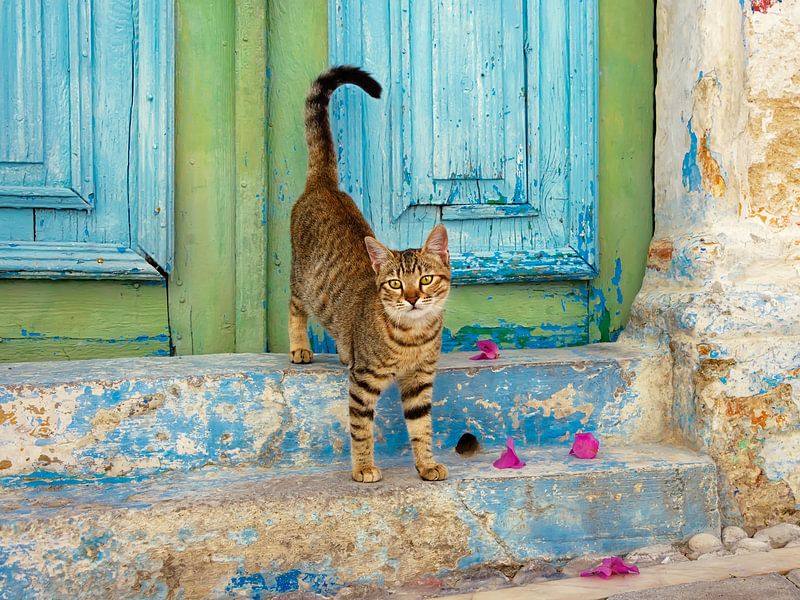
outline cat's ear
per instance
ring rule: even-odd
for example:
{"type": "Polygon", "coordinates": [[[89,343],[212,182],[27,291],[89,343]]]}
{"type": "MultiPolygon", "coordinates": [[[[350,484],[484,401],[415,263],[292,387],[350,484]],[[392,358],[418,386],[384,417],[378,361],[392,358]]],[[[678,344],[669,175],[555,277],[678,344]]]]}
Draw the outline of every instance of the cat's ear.
{"type": "Polygon", "coordinates": [[[437,254],[442,262],[446,265],[449,265],[448,233],[443,224],[437,224],[432,230],[427,239],[423,248],[424,251],[437,254]]]}
{"type": "Polygon", "coordinates": [[[376,274],[380,272],[381,268],[391,257],[391,251],[380,243],[373,237],[368,236],[364,238],[367,251],[371,259],[372,267],[376,274]]]}

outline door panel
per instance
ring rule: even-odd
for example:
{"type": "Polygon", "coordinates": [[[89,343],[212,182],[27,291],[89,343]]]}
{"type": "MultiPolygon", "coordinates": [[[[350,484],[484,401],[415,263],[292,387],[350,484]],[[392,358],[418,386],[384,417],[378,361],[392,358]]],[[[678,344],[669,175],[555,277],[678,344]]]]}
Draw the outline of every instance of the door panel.
{"type": "Polygon", "coordinates": [[[342,90],[333,97],[334,129],[340,151],[340,178],[343,188],[356,198],[381,239],[394,248],[419,247],[433,224],[445,220],[451,239],[451,255],[455,277],[460,283],[554,279],[587,279],[596,276],[596,12],[596,0],[541,2],[537,0],[499,0],[494,3],[471,3],[454,0],[393,0],[387,3],[362,0],[330,0],[330,51],[332,64],[353,63],[365,66],[385,87],[384,99],[376,102],[357,90],[342,90]]]}
{"type": "Polygon", "coordinates": [[[87,2],[56,2],[44,4],[41,0],[1,0],[0,10],[0,64],[4,65],[4,93],[0,94],[0,206],[60,207],[86,210],[91,206],[93,191],[91,120],[91,36],[87,2]]]}
{"type": "Polygon", "coordinates": [[[0,0],[0,65],[0,86],[8,91],[0,96],[0,208],[15,209],[0,227],[0,237],[15,244],[0,244],[0,277],[76,277],[157,278],[170,269],[172,248],[173,48],[174,29],[172,0],[0,0]],[[70,258],[67,264],[57,258],[61,250],[70,258]],[[33,223],[32,232],[24,223],[33,223]],[[27,211],[28,219],[17,211],[27,211]]]}

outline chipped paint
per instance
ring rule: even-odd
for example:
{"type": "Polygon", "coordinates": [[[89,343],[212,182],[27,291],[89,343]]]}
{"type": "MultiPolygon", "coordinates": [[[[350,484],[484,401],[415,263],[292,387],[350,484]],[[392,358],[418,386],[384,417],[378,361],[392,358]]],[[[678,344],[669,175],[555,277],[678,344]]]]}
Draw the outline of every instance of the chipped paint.
{"type": "Polygon", "coordinates": [[[532,466],[515,473],[488,468],[493,455],[480,455],[467,461],[449,453],[445,459],[452,478],[437,484],[422,482],[407,468],[385,470],[385,481],[368,489],[349,480],[349,472],[276,474],[262,469],[209,469],[115,486],[72,486],[6,489],[0,497],[2,550],[0,557],[0,586],[22,597],[78,598],[85,589],[98,589],[116,598],[144,597],[231,598],[306,590],[332,597],[342,586],[355,583],[393,585],[490,561],[518,565],[532,558],[548,557],[557,560],[586,552],[619,553],[644,545],[681,538],[698,531],[719,531],[714,468],[708,458],[680,449],[649,444],[629,450],[606,448],[603,462],[572,460],[565,448],[533,449],[521,446],[532,466]],[[648,496],[646,507],[641,504],[640,494],[648,496]]]}
{"type": "MultiPolygon", "coordinates": [[[[3,475],[17,477],[19,482],[41,479],[43,472],[68,477],[135,476],[214,465],[316,466],[348,463],[346,371],[335,356],[321,356],[310,367],[290,366],[283,355],[219,355],[211,357],[75,362],[56,368],[47,363],[10,365],[0,371],[0,459],[10,462],[3,475]]],[[[477,364],[462,353],[443,355],[434,387],[434,427],[439,447],[454,448],[461,435],[471,428],[484,446],[501,445],[507,435],[515,435],[520,442],[538,445],[561,442],[566,434],[587,428],[610,440],[659,440],[666,418],[668,397],[648,386],[663,361],[638,348],[603,344],[579,348],[543,351],[504,351],[498,361],[477,364]]],[[[409,455],[409,446],[396,387],[389,389],[381,400],[376,417],[377,436],[376,455],[382,459],[409,455]]]]}
{"type": "Polygon", "coordinates": [[[697,136],[692,129],[692,120],[687,121],[687,128],[689,135],[690,144],[689,149],[684,156],[682,170],[683,184],[687,191],[699,191],[701,186],[701,174],[697,162],[697,157],[698,147],[697,136]]]}
{"type": "Polygon", "coordinates": [[[719,198],[725,193],[726,185],[718,161],[709,148],[710,136],[710,131],[706,130],[704,134],[700,139],[700,142],[696,157],[702,173],[702,180],[706,189],[713,196],[719,198]]]}
{"type": "MultiPolygon", "coordinates": [[[[582,415],[580,422],[584,427],[589,421],[594,409],[593,404],[588,402],[581,404],[576,404],[576,391],[571,383],[564,388],[556,392],[548,398],[541,400],[530,399],[522,404],[520,408],[535,409],[541,410],[544,417],[548,417],[552,416],[557,419],[565,419],[577,413],[582,415]]],[[[515,418],[515,411],[512,409],[510,416],[513,422],[515,418]]]]}
{"type": "Polygon", "coordinates": [[[751,7],[754,12],[758,12],[765,13],[774,5],[782,0],[751,0],[751,7]]]}
{"type": "Polygon", "coordinates": [[[651,242],[648,254],[647,268],[659,271],[665,271],[669,270],[673,259],[674,247],[672,240],[668,239],[659,239],[651,242]]]}

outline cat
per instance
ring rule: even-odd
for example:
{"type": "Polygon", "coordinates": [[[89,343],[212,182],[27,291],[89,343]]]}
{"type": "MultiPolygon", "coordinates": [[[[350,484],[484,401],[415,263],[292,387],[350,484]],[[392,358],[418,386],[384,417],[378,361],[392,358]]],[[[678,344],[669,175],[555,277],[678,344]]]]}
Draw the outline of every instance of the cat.
{"type": "Polygon", "coordinates": [[[374,461],[373,422],[378,395],[396,380],[400,389],[403,409],[417,471],[422,480],[444,480],[448,473],[445,466],[436,462],[433,457],[431,404],[432,386],[441,345],[444,303],[449,293],[451,276],[447,232],[443,224],[435,225],[421,249],[391,250],[376,240],[373,231],[350,196],[339,189],[336,159],[327,109],[332,92],[343,84],[356,84],[374,98],[381,97],[381,85],[366,72],[353,66],[340,66],[324,72],[312,83],[305,105],[305,125],[309,156],[306,187],[292,208],[291,219],[292,260],[290,282],[289,333],[291,363],[309,363],[313,359],[308,336],[308,315],[313,314],[335,340],[340,359],[349,369],[349,417],[351,444],[352,478],[359,482],[379,482],[383,476],[374,461]]]}

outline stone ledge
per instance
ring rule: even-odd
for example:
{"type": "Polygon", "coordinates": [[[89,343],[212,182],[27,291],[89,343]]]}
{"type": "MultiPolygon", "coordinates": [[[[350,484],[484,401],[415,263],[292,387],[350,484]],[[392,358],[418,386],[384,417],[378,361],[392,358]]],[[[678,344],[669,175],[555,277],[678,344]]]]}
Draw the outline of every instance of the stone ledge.
{"type": "MultiPolygon", "coordinates": [[[[345,369],[334,356],[320,356],[312,366],[291,366],[284,355],[252,354],[48,363],[0,365],[0,473],[6,476],[120,477],[196,468],[206,465],[284,467],[345,466],[349,460],[345,369]]],[[[478,436],[484,446],[502,445],[507,434],[528,445],[566,444],[577,430],[593,431],[608,441],[659,441],[664,434],[670,389],[668,360],[646,348],[612,343],[569,349],[504,351],[498,361],[470,361],[466,353],[443,355],[434,389],[434,432],[439,454],[448,454],[466,430],[478,436]]],[[[378,458],[409,454],[409,446],[396,389],[389,389],[378,405],[376,452],[378,458]]]]}
{"type": "Polygon", "coordinates": [[[518,471],[498,471],[489,465],[494,456],[447,460],[452,478],[440,483],[421,482],[409,466],[384,470],[384,482],[369,485],[352,483],[347,472],[294,475],[285,469],[279,477],[268,470],[211,468],[122,483],[24,487],[4,490],[0,502],[0,584],[4,589],[44,597],[75,597],[88,588],[105,597],[139,597],[155,591],[183,590],[186,597],[222,597],[284,591],[304,586],[321,593],[331,593],[344,584],[373,583],[390,587],[429,573],[440,573],[488,562],[520,562],[539,557],[558,559],[588,552],[621,553],[647,544],[683,538],[698,531],[719,532],[715,468],[708,458],[675,447],[654,445],[604,449],[597,460],[586,461],[570,458],[564,449],[520,450],[530,466],[518,471]]]}

